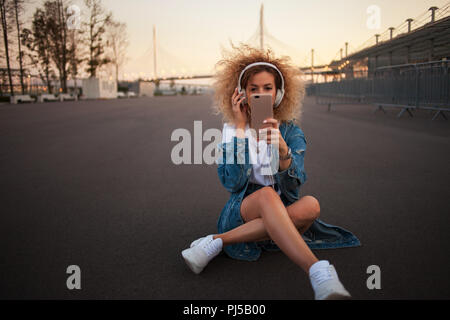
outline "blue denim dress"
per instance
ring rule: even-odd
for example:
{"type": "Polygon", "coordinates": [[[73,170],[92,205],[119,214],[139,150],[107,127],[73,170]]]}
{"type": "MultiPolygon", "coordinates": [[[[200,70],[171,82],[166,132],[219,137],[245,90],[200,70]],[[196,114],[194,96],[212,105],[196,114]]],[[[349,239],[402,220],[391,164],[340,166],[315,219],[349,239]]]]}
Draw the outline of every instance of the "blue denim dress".
{"type": "MultiPolygon", "coordinates": [[[[241,204],[244,197],[259,189],[259,186],[249,183],[252,166],[249,160],[249,152],[248,139],[233,137],[232,142],[219,144],[218,175],[222,184],[231,194],[230,198],[220,214],[217,224],[218,232],[223,233],[233,229],[244,223],[240,210],[241,204]]],[[[292,151],[292,160],[289,168],[274,175],[276,185],[281,193],[280,197],[286,207],[299,199],[299,188],[308,180],[304,168],[304,159],[306,148],[306,141],[303,131],[292,121],[282,123],[279,127],[280,133],[292,151]]],[[[360,246],[360,242],[357,237],[350,232],[340,227],[324,223],[321,219],[316,219],[311,226],[302,236],[308,246],[312,249],[325,249],[360,246]]],[[[232,258],[240,260],[253,261],[258,259],[262,250],[275,251],[279,249],[272,240],[257,242],[239,243],[223,247],[226,254],[232,258]]]]}

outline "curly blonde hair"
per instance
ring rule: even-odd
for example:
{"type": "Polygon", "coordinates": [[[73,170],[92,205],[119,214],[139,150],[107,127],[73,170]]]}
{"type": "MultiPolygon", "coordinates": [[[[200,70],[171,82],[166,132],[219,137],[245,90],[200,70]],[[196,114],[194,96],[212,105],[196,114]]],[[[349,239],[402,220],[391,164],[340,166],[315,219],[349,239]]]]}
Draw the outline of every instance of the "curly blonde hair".
{"type": "MultiPolygon", "coordinates": [[[[237,47],[231,43],[233,50],[229,51],[223,50],[223,54],[224,58],[216,63],[213,86],[214,90],[214,108],[217,113],[222,113],[224,122],[232,122],[234,117],[231,102],[231,98],[239,80],[239,76],[243,69],[248,65],[255,62],[267,62],[276,66],[282,73],[284,80],[284,86],[285,92],[282,101],[278,107],[274,109],[274,118],[281,122],[292,120],[298,121],[301,117],[302,103],[305,94],[304,83],[300,76],[302,75],[301,71],[292,65],[290,57],[284,56],[276,59],[274,53],[270,48],[264,51],[250,46],[246,44],[241,44],[237,47]]],[[[274,69],[269,67],[274,75],[277,88],[279,90],[280,82],[279,75],[274,69]]],[[[245,76],[251,71],[248,71],[243,75],[242,88],[245,89],[249,76],[245,76]]],[[[262,72],[261,68],[256,72],[262,72]]]]}

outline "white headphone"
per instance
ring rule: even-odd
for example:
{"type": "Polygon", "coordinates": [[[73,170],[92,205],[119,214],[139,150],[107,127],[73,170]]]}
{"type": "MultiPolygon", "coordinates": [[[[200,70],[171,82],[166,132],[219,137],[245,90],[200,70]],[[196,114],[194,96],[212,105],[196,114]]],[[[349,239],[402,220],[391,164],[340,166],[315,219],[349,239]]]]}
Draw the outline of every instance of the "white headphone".
{"type": "Polygon", "coordinates": [[[284,95],[284,79],[282,74],[278,68],[274,65],[270,63],[264,62],[255,62],[245,67],[240,74],[238,82],[238,89],[239,93],[243,92],[244,101],[242,102],[247,103],[247,99],[246,95],[245,90],[242,90],[241,85],[241,80],[245,71],[246,71],[252,67],[259,65],[265,65],[271,67],[276,70],[279,74],[281,79],[281,88],[276,90],[278,91],[277,92],[274,104],[274,108],[278,107],[282,100],[284,95]]]}

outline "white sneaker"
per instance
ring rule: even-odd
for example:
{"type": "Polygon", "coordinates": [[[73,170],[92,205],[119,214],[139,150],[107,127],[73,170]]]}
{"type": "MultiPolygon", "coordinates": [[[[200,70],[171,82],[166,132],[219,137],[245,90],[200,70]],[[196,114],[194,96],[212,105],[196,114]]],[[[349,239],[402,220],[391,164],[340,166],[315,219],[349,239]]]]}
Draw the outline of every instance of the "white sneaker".
{"type": "Polygon", "coordinates": [[[347,291],[339,280],[337,273],[333,265],[330,265],[328,261],[322,260],[313,265],[310,269],[310,278],[313,289],[315,293],[315,300],[335,300],[350,299],[351,297],[350,293],[347,291]]]}
{"type": "Polygon", "coordinates": [[[202,237],[198,239],[193,241],[190,245],[190,249],[191,248],[199,244],[205,237],[202,237]]]}
{"type": "Polygon", "coordinates": [[[203,238],[198,239],[197,243],[193,247],[186,249],[182,251],[182,255],[184,259],[189,267],[194,273],[199,274],[210,261],[220,253],[222,249],[223,243],[221,238],[213,239],[213,235],[209,235],[203,238]]]}

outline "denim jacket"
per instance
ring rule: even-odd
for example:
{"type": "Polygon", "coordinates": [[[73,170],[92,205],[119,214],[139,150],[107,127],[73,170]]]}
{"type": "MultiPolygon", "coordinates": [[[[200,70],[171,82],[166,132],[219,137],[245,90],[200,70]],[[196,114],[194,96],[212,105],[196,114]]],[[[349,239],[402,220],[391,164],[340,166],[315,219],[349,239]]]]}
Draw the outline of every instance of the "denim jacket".
{"type": "MultiPolygon", "coordinates": [[[[252,169],[252,165],[249,160],[249,152],[248,139],[234,137],[231,143],[219,143],[218,175],[222,184],[231,194],[230,198],[223,209],[217,222],[218,232],[222,233],[235,228],[244,223],[240,213],[240,207],[249,185],[249,178],[252,169]]],[[[306,150],[306,141],[303,131],[291,121],[282,123],[279,127],[280,132],[292,153],[292,160],[290,166],[286,170],[275,173],[274,178],[281,192],[280,196],[286,207],[298,200],[300,187],[306,182],[307,178],[304,167],[304,158],[306,150]]],[[[312,249],[322,249],[359,246],[360,242],[352,233],[342,228],[325,223],[317,218],[311,226],[302,236],[308,246],[312,249]]],[[[241,243],[226,246],[224,250],[230,257],[241,260],[254,261],[258,259],[262,249],[270,251],[279,249],[272,240],[268,241],[241,243]]]]}

